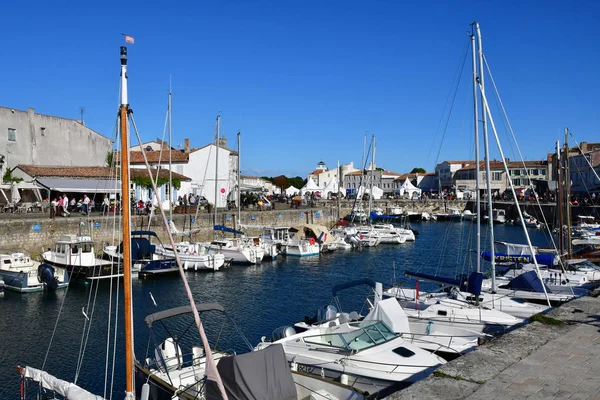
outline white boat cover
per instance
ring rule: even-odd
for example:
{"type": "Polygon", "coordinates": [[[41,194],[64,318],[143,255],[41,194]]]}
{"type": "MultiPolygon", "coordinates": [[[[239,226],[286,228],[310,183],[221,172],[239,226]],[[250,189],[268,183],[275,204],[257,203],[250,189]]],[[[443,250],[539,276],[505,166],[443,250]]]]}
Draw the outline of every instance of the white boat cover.
{"type": "Polygon", "coordinates": [[[382,321],[391,328],[394,333],[410,333],[410,327],[407,316],[395,297],[392,297],[387,299],[378,301],[374,308],[371,311],[364,319],[364,321],[382,321]]]}
{"type": "MultiPolygon", "coordinates": [[[[221,358],[217,366],[220,375],[229,400],[297,400],[296,389],[282,344],[274,344],[264,349],[230,357],[221,358]]],[[[221,398],[216,386],[209,382],[206,391],[207,398],[221,398]]]]}
{"type": "Polygon", "coordinates": [[[44,388],[52,391],[62,396],[68,400],[104,400],[104,398],[93,394],[72,383],[57,378],[44,371],[30,367],[25,367],[23,374],[25,378],[33,380],[40,383],[44,388]]]}
{"type": "MultiPolygon", "coordinates": [[[[499,253],[514,255],[532,255],[529,246],[525,244],[519,244],[506,242],[496,241],[494,247],[496,252],[499,253]]],[[[538,253],[537,248],[534,246],[535,255],[539,254],[538,253]]]]}

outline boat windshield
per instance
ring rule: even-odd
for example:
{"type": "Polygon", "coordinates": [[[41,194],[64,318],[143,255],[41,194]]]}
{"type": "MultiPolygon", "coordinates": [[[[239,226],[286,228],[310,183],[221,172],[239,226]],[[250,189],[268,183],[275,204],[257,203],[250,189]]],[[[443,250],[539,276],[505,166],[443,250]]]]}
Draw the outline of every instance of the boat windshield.
{"type": "Polygon", "coordinates": [[[364,321],[356,323],[349,324],[357,329],[348,332],[324,334],[305,337],[305,342],[310,343],[324,345],[349,350],[363,350],[388,341],[396,337],[396,336],[386,324],[380,321],[364,321]]]}

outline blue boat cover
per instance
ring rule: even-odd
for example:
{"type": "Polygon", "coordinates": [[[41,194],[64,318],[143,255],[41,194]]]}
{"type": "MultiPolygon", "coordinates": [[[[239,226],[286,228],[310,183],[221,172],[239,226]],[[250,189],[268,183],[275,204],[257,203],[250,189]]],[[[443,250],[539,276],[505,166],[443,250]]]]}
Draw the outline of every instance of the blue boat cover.
{"type": "Polygon", "coordinates": [[[478,297],[481,293],[481,290],[483,278],[483,274],[481,273],[474,272],[469,276],[462,274],[457,278],[447,278],[418,272],[406,271],[404,275],[411,277],[425,280],[430,282],[457,287],[461,291],[470,293],[478,297]]]}
{"type": "Polygon", "coordinates": [[[364,285],[368,285],[372,287],[373,288],[375,288],[376,284],[374,280],[366,278],[352,281],[336,285],[332,288],[332,297],[336,297],[338,292],[342,290],[356,286],[364,285]]]}
{"type": "Polygon", "coordinates": [[[370,214],[370,218],[373,220],[394,220],[399,218],[397,216],[385,215],[380,215],[373,211],[371,211],[370,214]]]}
{"type": "MultiPolygon", "coordinates": [[[[532,263],[535,261],[531,255],[512,255],[500,253],[495,253],[495,262],[510,263],[532,263]]],[[[554,258],[555,258],[553,254],[539,254],[534,256],[538,264],[550,266],[554,265],[554,258]]],[[[491,260],[491,252],[485,251],[481,252],[481,256],[484,260],[489,261],[491,260]]]]}
{"type": "MultiPolygon", "coordinates": [[[[514,290],[518,290],[531,291],[540,293],[544,292],[543,284],[540,280],[536,272],[537,271],[529,271],[516,277],[509,282],[506,287],[514,290]]],[[[552,293],[548,287],[546,287],[546,293],[552,293]]]]}
{"type": "Polygon", "coordinates": [[[235,234],[244,235],[244,233],[235,229],[226,227],[222,225],[215,225],[214,228],[215,231],[221,231],[235,234]]]}

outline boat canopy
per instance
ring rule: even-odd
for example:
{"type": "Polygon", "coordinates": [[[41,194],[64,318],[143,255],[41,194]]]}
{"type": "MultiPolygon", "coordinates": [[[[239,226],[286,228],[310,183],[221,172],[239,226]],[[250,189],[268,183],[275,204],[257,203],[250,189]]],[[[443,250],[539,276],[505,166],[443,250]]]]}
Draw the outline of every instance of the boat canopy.
{"type": "MultiPolygon", "coordinates": [[[[233,356],[220,358],[217,367],[227,394],[228,398],[232,400],[294,400],[298,398],[295,385],[283,348],[282,344],[274,344],[261,350],[233,356]]],[[[217,385],[209,380],[206,387],[207,398],[222,398],[217,385]]]]}
{"type": "Polygon", "coordinates": [[[153,231],[133,231],[132,233],[131,231],[131,236],[151,236],[156,237],[158,238],[157,234],[153,231]]]}
{"type": "MultiPolygon", "coordinates": [[[[151,328],[153,323],[158,321],[192,312],[191,306],[183,306],[174,308],[157,312],[149,315],[144,319],[148,327],[151,328]]],[[[198,312],[212,311],[212,310],[216,311],[225,312],[224,307],[217,303],[197,303],[196,306],[198,312]]]]}
{"type": "Polygon", "coordinates": [[[215,231],[221,231],[236,234],[240,235],[244,235],[244,233],[240,231],[236,230],[232,228],[226,227],[222,225],[215,225],[214,228],[215,231]]]}
{"type": "Polygon", "coordinates": [[[364,321],[382,321],[395,333],[411,333],[408,317],[398,302],[396,298],[392,297],[387,299],[378,301],[374,308],[371,311],[364,319],[364,321]]]}
{"type": "Polygon", "coordinates": [[[289,230],[292,232],[298,232],[302,231],[308,236],[313,236],[318,241],[322,243],[331,243],[335,241],[335,240],[326,227],[322,225],[310,224],[302,224],[290,228],[289,230]]]}
{"type": "Polygon", "coordinates": [[[343,283],[333,286],[332,291],[332,296],[335,297],[337,296],[338,292],[353,287],[363,285],[367,285],[374,289],[375,289],[376,285],[376,283],[373,279],[365,278],[363,279],[355,280],[343,283]]]}

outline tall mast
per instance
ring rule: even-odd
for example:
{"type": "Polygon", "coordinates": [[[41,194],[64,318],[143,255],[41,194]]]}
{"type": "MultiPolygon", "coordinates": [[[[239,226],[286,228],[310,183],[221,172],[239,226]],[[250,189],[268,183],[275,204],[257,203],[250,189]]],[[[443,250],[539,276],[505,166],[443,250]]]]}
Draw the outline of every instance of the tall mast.
{"type": "Polygon", "coordinates": [[[238,214],[237,219],[236,230],[238,230],[241,222],[241,182],[240,178],[241,170],[240,172],[241,160],[241,138],[240,140],[241,135],[238,129],[237,138],[238,151],[237,166],[237,202],[238,214]]]}
{"type": "MultiPolygon", "coordinates": [[[[488,218],[490,241],[491,265],[492,293],[496,293],[495,261],[494,238],[492,212],[492,196],[491,192],[490,159],[489,152],[488,133],[486,119],[486,111],[482,102],[482,120],[484,143],[485,158],[486,178],[487,196],[488,214],[488,218]]],[[[482,97],[485,89],[484,80],[483,56],[481,34],[479,24],[475,22],[477,32],[479,61],[479,69],[480,73],[479,80],[482,97]]]]}
{"type": "Polygon", "coordinates": [[[558,216],[558,231],[559,253],[562,258],[564,251],[564,241],[563,220],[564,222],[563,209],[564,205],[563,200],[563,194],[562,185],[564,184],[563,179],[563,175],[564,173],[562,169],[560,151],[561,153],[560,145],[558,141],[556,143],[557,161],[556,159],[557,171],[557,188],[558,192],[557,194],[558,216]]]}
{"type": "MultiPolygon", "coordinates": [[[[215,192],[214,199],[215,201],[213,213],[213,225],[216,226],[217,224],[217,218],[218,196],[218,163],[219,147],[220,125],[220,115],[218,115],[217,118],[216,146],[216,151],[215,174],[215,192]]],[[[214,234],[216,237],[216,230],[214,234]]]]}
{"type": "Polygon", "coordinates": [[[568,134],[569,133],[568,128],[565,128],[565,141],[564,145],[565,153],[564,161],[565,167],[564,179],[565,183],[566,201],[566,223],[567,227],[566,238],[566,244],[567,258],[571,258],[572,251],[571,236],[571,212],[570,189],[570,174],[569,157],[568,134]]]}
{"type": "Polygon", "coordinates": [[[171,115],[172,111],[172,94],[171,79],[170,81],[170,85],[168,99],[168,109],[169,131],[169,191],[168,189],[169,194],[169,198],[170,220],[172,221],[173,218],[172,213],[173,206],[172,181],[172,156],[171,152],[172,146],[171,147],[172,139],[172,119],[171,115]]]}
{"type": "Polygon", "coordinates": [[[120,118],[121,144],[121,201],[123,244],[122,252],[123,256],[124,292],[125,359],[126,385],[126,400],[134,399],[133,388],[133,336],[132,313],[131,262],[130,206],[129,185],[129,144],[127,128],[127,121],[129,110],[127,86],[127,50],[126,46],[121,46],[120,50],[121,68],[121,103],[119,112],[120,118]]]}
{"type": "Polygon", "coordinates": [[[337,219],[341,218],[341,198],[340,194],[342,189],[342,173],[339,160],[338,159],[337,165],[337,169],[338,177],[337,175],[338,183],[338,190],[336,194],[337,206],[337,219]]]}
{"type": "Polygon", "coordinates": [[[375,135],[372,135],[372,141],[371,145],[372,149],[371,161],[371,165],[370,172],[371,170],[370,183],[369,208],[369,211],[368,218],[370,218],[370,214],[372,210],[373,206],[373,198],[374,176],[374,169],[375,165],[374,164],[375,157],[375,135]]]}
{"type": "Polygon", "coordinates": [[[476,205],[476,242],[476,271],[481,273],[481,261],[480,263],[481,245],[480,241],[481,235],[481,228],[480,224],[481,220],[480,189],[480,167],[479,163],[480,159],[479,152],[479,139],[478,126],[479,122],[478,117],[478,103],[477,88],[478,84],[476,52],[475,36],[472,32],[471,36],[472,58],[473,88],[474,120],[475,152],[475,163],[476,193],[475,197],[476,205]]]}

